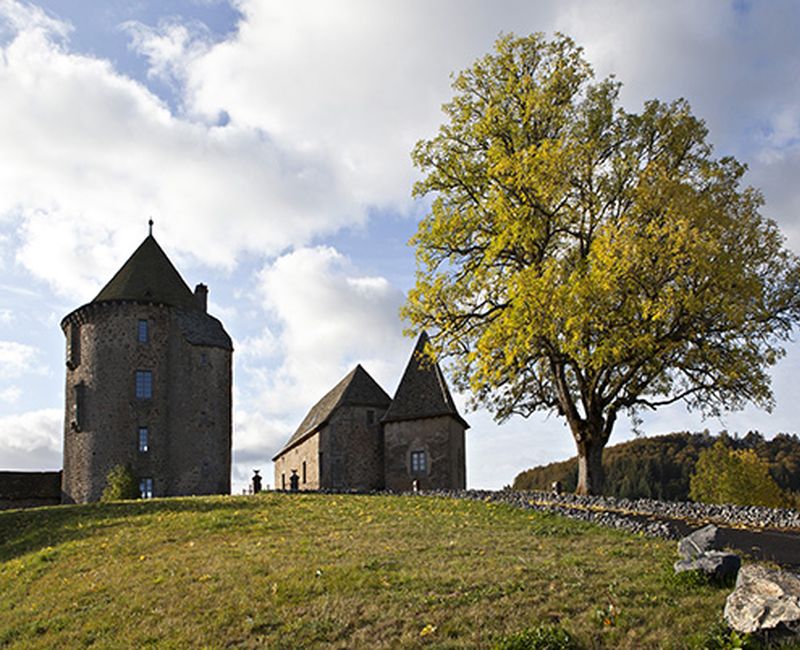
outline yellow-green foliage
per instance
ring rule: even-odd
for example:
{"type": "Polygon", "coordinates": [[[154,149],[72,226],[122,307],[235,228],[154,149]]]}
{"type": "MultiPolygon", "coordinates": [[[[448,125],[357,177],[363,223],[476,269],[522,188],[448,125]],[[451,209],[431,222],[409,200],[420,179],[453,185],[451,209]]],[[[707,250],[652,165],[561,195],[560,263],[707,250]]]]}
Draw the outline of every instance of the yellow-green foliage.
{"type": "Polygon", "coordinates": [[[103,491],[102,498],[104,502],[127,499],[134,499],[138,498],[139,494],[135,476],[129,467],[122,465],[117,465],[110,470],[106,479],[106,486],[103,491]]]}
{"type": "Polygon", "coordinates": [[[673,579],[674,544],[497,504],[410,496],[354,496],[263,493],[257,496],[157,499],[0,512],[0,649],[73,648],[322,648],[327,649],[484,648],[548,632],[555,638],[569,634],[579,648],[686,648],[692,636],[708,630],[720,617],[727,590],[711,585],[687,585],[673,579]]]}
{"type": "Polygon", "coordinates": [[[786,498],[769,473],[768,465],[752,450],[731,450],[722,441],[718,441],[710,448],[700,453],[695,470],[690,480],[690,496],[693,500],[706,503],[725,503],[743,505],[755,505],[771,507],[780,507],[786,503],[786,498]]]}
{"type": "Polygon", "coordinates": [[[620,84],[611,78],[597,82],[580,49],[566,36],[502,36],[491,53],[455,77],[453,100],[444,106],[447,120],[434,138],[417,143],[412,159],[425,175],[415,188],[416,196],[433,195],[432,206],[413,239],[418,262],[416,282],[403,311],[414,327],[431,329],[434,350],[450,358],[455,381],[500,418],[547,409],[566,416],[582,457],[589,457],[606,443],[619,413],[653,408],[681,400],[709,414],[751,402],[769,408],[773,402],[767,370],[783,353],[782,346],[799,314],[800,276],[797,258],[783,247],[783,238],[775,223],[761,215],[762,194],[741,184],[746,167],[730,157],[714,158],[704,122],[693,115],[687,101],[647,101],[640,113],[627,113],[618,104],[620,84]]]}

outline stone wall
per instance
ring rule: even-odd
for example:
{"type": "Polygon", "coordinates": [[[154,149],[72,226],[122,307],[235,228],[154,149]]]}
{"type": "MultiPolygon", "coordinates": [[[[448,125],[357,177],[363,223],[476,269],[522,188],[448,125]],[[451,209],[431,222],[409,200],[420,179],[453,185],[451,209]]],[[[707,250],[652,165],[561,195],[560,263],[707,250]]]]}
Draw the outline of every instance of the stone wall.
{"type": "Polygon", "coordinates": [[[357,406],[343,406],[336,410],[329,423],[326,433],[322,438],[321,450],[323,454],[324,471],[323,476],[323,487],[335,489],[343,488],[366,491],[384,489],[382,433],[380,419],[386,411],[375,407],[357,406]]]}
{"type": "Polygon", "coordinates": [[[51,505],[58,505],[61,501],[61,471],[37,472],[26,472],[0,471],[0,509],[32,507],[51,505]]]}
{"type": "Polygon", "coordinates": [[[296,446],[286,452],[274,462],[275,475],[274,480],[275,489],[289,489],[292,469],[296,470],[299,477],[299,490],[317,490],[325,487],[320,483],[319,464],[320,436],[327,427],[323,427],[323,431],[315,433],[296,446]],[[303,467],[304,461],[306,465],[304,482],[303,467]]]}
{"type": "Polygon", "coordinates": [[[164,495],[215,494],[230,494],[230,478],[232,435],[231,408],[232,356],[230,351],[221,348],[188,344],[183,337],[177,335],[172,338],[169,363],[170,385],[170,403],[169,470],[164,495]]]}
{"type": "Polygon", "coordinates": [[[380,420],[385,410],[373,407],[344,405],[336,409],[327,423],[319,430],[291,449],[283,453],[274,463],[274,484],[276,489],[290,489],[291,470],[295,469],[300,477],[299,490],[339,489],[367,491],[384,489],[382,434],[380,420]],[[303,478],[303,463],[305,463],[305,482],[303,478]]]}
{"type": "Polygon", "coordinates": [[[185,338],[178,323],[176,309],[163,305],[129,302],[89,304],[72,313],[64,322],[66,342],[74,341],[71,328],[80,327],[80,356],[78,366],[67,368],[65,393],[64,470],[62,486],[65,503],[96,501],[101,497],[108,472],[117,464],[129,465],[138,478],[153,478],[154,496],[225,493],[230,489],[231,405],[231,351],[217,347],[192,345],[185,338]],[[153,391],[152,399],[136,399],[136,370],[152,371],[153,391]],[[138,450],[138,430],[141,425],[149,428],[149,449],[145,453],[138,450]],[[139,319],[147,319],[149,328],[148,342],[140,343],[136,335],[139,319]],[[75,418],[76,394],[74,388],[83,385],[83,405],[79,424],[75,418]]]}
{"type": "Polygon", "coordinates": [[[419,488],[423,490],[456,489],[464,489],[466,485],[465,454],[465,438],[463,425],[450,415],[430,418],[390,422],[384,425],[385,488],[389,491],[409,491],[415,479],[419,482],[419,488]],[[413,474],[411,466],[411,454],[415,451],[425,451],[427,465],[425,473],[413,474]]]}

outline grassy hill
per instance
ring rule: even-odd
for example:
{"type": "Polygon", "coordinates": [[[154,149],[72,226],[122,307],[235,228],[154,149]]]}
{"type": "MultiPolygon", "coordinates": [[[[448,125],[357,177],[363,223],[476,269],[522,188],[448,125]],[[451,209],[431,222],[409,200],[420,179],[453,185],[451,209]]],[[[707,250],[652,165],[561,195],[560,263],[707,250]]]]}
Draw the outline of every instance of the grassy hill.
{"type": "Polygon", "coordinates": [[[288,495],[269,493],[253,497],[180,498],[0,512],[0,648],[144,647],[175,648],[301,648],[492,647],[524,629],[556,624],[571,634],[582,647],[632,648],[684,646],[698,642],[719,622],[727,589],[673,578],[670,564],[676,559],[675,543],[655,541],[574,521],[494,504],[423,497],[288,495]]]}

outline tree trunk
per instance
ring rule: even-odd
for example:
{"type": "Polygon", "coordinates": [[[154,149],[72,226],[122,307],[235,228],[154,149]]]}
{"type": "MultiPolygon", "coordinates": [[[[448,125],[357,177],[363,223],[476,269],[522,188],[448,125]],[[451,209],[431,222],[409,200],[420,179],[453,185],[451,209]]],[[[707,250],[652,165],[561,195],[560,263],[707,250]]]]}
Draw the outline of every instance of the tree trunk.
{"type": "Polygon", "coordinates": [[[602,441],[593,436],[584,434],[577,443],[578,455],[578,481],[576,493],[580,495],[598,495],[602,494],[604,479],[604,472],[602,464],[602,457],[604,445],[602,441]]]}

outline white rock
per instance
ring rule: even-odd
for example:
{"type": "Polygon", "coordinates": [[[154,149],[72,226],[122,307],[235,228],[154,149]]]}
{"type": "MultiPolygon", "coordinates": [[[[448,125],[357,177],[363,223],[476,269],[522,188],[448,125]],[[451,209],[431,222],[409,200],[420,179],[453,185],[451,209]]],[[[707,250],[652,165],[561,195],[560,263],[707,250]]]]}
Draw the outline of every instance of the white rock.
{"type": "Polygon", "coordinates": [[[744,567],[738,573],[735,590],[728,596],[724,611],[724,618],[732,628],[740,632],[748,633],[774,629],[780,626],[796,633],[800,632],[800,576],[785,571],[769,569],[759,565],[752,564],[744,567]]]}

